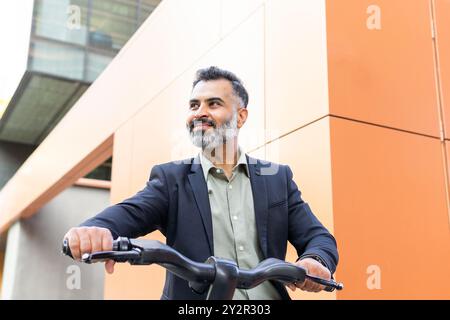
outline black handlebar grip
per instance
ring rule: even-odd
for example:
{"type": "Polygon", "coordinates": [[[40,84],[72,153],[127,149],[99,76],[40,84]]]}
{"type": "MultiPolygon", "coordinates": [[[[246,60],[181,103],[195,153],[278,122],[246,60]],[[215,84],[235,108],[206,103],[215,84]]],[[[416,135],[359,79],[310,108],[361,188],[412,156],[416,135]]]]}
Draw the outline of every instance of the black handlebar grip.
{"type": "Polygon", "coordinates": [[[62,253],[72,258],[73,260],[73,257],[70,249],[69,242],[67,238],[66,237],[63,241],[62,248],[62,253]]]}
{"type": "Polygon", "coordinates": [[[343,285],[342,283],[338,283],[333,280],[327,280],[313,276],[309,275],[306,275],[306,278],[324,286],[325,286],[324,291],[331,292],[332,292],[336,289],[337,290],[343,290],[343,285]]]}
{"type": "Polygon", "coordinates": [[[326,286],[324,290],[324,291],[328,292],[332,292],[336,289],[335,288],[330,286],[326,286]]]}
{"type": "MultiPolygon", "coordinates": [[[[118,239],[113,241],[113,246],[112,250],[115,251],[126,251],[131,249],[131,246],[128,238],[120,237],[118,239]]],[[[74,259],[71,252],[68,239],[66,237],[63,241],[62,248],[62,253],[74,259]]]]}
{"type": "Polygon", "coordinates": [[[335,288],[340,291],[341,290],[345,289],[344,288],[344,287],[343,283],[336,283],[336,287],[335,288]]]}
{"type": "Polygon", "coordinates": [[[342,290],[343,290],[344,287],[342,283],[339,283],[335,282],[334,281],[333,286],[326,286],[324,290],[328,292],[333,292],[335,289],[339,291],[342,290]]]}
{"type": "Polygon", "coordinates": [[[325,289],[324,290],[328,292],[333,292],[335,290],[339,290],[337,291],[343,290],[344,287],[342,283],[339,283],[332,280],[328,280],[329,284],[328,285],[324,283],[325,287],[325,289]]]}

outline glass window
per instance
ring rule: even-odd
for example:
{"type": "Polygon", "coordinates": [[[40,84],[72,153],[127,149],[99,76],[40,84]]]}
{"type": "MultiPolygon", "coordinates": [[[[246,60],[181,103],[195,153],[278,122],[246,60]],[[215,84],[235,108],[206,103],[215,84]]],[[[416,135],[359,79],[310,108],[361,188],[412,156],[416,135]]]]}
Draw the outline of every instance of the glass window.
{"type": "Polygon", "coordinates": [[[88,0],[36,0],[34,8],[34,31],[36,35],[48,38],[83,45],[85,45],[87,37],[88,0]]]}
{"type": "MultiPolygon", "coordinates": [[[[48,135],[72,107],[84,93],[88,89],[89,85],[79,85],[78,89],[76,89],[69,94],[69,93],[64,94],[60,94],[63,98],[64,103],[55,116],[53,116],[52,120],[48,122],[46,128],[38,137],[35,141],[37,145],[41,143],[48,135]],[[68,100],[66,99],[71,98],[68,100]]],[[[76,87],[76,82],[75,85],[76,87]]]]}
{"type": "Polygon", "coordinates": [[[85,176],[85,178],[86,178],[111,181],[112,158],[112,157],[109,158],[109,159],[85,176]]]}
{"type": "Polygon", "coordinates": [[[84,64],[84,58],[85,54],[83,50],[75,47],[67,46],[55,43],[40,41],[35,41],[32,45],[30,54],[31,68],[32,70],[77,80],[83,80],[84,64]]]}
{"type": "Polygon", "coordinates": [[[5,126],[2,131],[1,138],[5,140],[29,144],[35,144],[36,141],[45,130],[55,116],[60,112],[66,101],[70,96],[76,92],[78,83],[70,81],[63,81],[49,77],[38,75],[32,75],[24,90],[7,121],[5,126]]]}
{"type": "Polygon", "coordinates": [[[159,4],[162,0],[139,0],[139,5],[140,11],[139,9],[138,25],[140,26],[148,17],[159,4]]]}
{"type": "Polygon", "coordinates": [[[89,82],[93,82],[107,66],[111,61],[112,57],[94,53],[89,52],[88,57],[86,74],[86,78],[85,80],[89,82]]]}
{"type": "Polygon", "coordinates": [[[111,0],[112,1],[97,0],[92,0],[92,10],[90,19],[89,34],[89,45],[95,47],[100,47],[106,49],[120,49],[132,35],[135,31],[137,26],[137,1],[111,0]]]}
{"type": "Polygon", "coordinates": [[[105,69],[115,55],[135,32],[137,28],[151,13],[160,2],[159,0],[35,0],[34,15],[34,34],[30,54],[30,66],[34,70],[79,80],[94,81],[99,74],[105,69]],[[80,28],[74,27],[79,22],[80,28]],[[75,16],[79,13],[80,17],[75,16]]]}

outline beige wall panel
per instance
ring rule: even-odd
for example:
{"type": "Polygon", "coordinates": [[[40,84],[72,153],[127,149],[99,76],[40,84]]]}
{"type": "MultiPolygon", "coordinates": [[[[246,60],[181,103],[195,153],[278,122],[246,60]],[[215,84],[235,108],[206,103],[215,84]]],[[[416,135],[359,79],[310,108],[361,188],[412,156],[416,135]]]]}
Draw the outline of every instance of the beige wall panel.
{"type": "Polygon", "coordinates": [[[266,116],[267,136],[268,140],[278,137],[299,127],[328,114],[328,91],[326,34],[325,0],[291,0],[279,1],[273,0],[266,3],[266,27],[265,31],[266,39],[265,45],[266,51],[265,63],[266,67],[266,116]]]}
{"type": "MultiPolygon", "coordinates": [[[[192,146],[185,128],[185,123],[192,83],[197,69],[211,65],[215,65],[232,70],[239,70],[238,74],[245,82],[250,93],[252,102],[248,110],[262,110],[252,113],[244,127],[248,128],[246,133],[242,129],[241,136],[247,135],[258,129],[262,132],[264,121],[262,90],[262,15],[263,11],[259,10],[246,21],[234,32],[225,37],[221,43],[212,50],[202,59],[178,78],[167,88],[154,98],[139,112],[133,118],[133,132],[131,164],[131,190],[132,194],[143,188],[149,177],[151,168],[156,164],[187,158],[198,153],[199,149],[192,146]],[[238,47],[249,41],[253,42],[247,52],[233,51],[232,47],[238,47]]],[[[113,276],[107,275],[105,281],[105,299],[159,299],[164,283],[164,269],[160,267],[138,268],[120,264],[113,276]]],[[[163,241],[164,237],[157,231],[146,237],[163,241]]],[[[248,146],[242,137],[244,149],[248,146]]]]}
{"type": "MultiPolygon", "coordinates": [[[[113,275],[105,272],[105,277],[104,298],[107,300],[142,300],[149,299],[156,300],[160,299],[162,293],[165,277],[165,269],[157,265],[143,266],[132,266],[127,263],[116,263],[113,275]]],[[[164,243],[162,235],[158,232],[144,238],[158,240],[164,243]]]]}
{"type": "MultiPolygon", "coordinates": [[[[132,141],[127,141],[128,145],[123,146],[131,156],[125,159],[131,163],[121,162],[130,169],[124,168],[123,173],[129,172],[130,186],[129,195],[132,195],[144,187],[149,178],[151,169],[154,165],[174,160],[183,159],[198,152],[197,148],[193,147],[189,140],[185,126],[186,113],[188,109],[188,102],[193,74],[185,73],[147,105],[130,121],[132,128],[121,128],[125,131],[126,138],[133,137],[132,141]]],[[[165,269],[156,265],[139,267],[127,265],[118,265],[113,275],[106,275],[105,282],[105,299],[159,299],[162,293],[165,277],[165,269]]],[[[165,243],[165,239],[160,232],[156,231],[146,236],[145,238],[158,240],[165,243]]],[[[120,201],[129,196],[123,192],[116,200],[120,201]]],[[[113,191],[116,183],[121,183],[113,180],[113,191]]]]}
{"type": "Polygon", "coordinates": [[[4,262],[4,253],[2,250],[0,253],[0,293],[2,289],[3,278],[4,262]]]}
{"type": "Polygon", "coordinates": [[[266,160],[266,147],[264,144],[263,146],[256,149],[251,150],[248,152],[247,152],[249,156],[259,159],[266,160]]]}
{"type": "Polygon", "coordinates": [[[132,190],[137,191],[146,181],[151,168],[154,164],[187,158],[198,153],[199,149],[192,146],[185,127],[188,110],[188,105],[195,73],[199,69],[214,65],[233,71],[242,79],[250,94],[249,115],[247,122],[241,130],[239,140],[246,150],[263,144],[264,116],[263,83],[263,39],[262,35],[263,21],[263,12],[261,8],[252,15],[241,25],[224,39],[157,96],[148,103],[141,111],[136,114],[134,124],[132,190]],[[249,49],[242,51],[233,49],[247,44],[249,49]]]}
{"type": "MultiPolygon", "coordinates": [[[[302,194],[302,199],[309,204],[313,212],[332,234],[334,229],[333,214],[330,145],[330,131],[329,118],[327,117],[291,133],[280,139],[266,145],[267,150],[268,160],[289,165],[294,175],[294,180],[302,194]]],[[[289,290],[290,294],[293,299],[336,299],[336,293],[321,292],[319,293],[310,293],[297,290],[293,292],[289,290]]],[[[294,262],[298,257],[295,248],[291,245],[289,245],[287,257],[287,261],[294,262]]],[[[339,271],[336,274],[339,280],[339,271]]]]}
{"type": "Polygon", "coordinates": [[[214,65],[234,72],[243,82],[249,94],[248,119],[240,131],[239,142],[245,150],[251,150],[264,144],[264,46],[263,31],[264,15],[264,11],[262,7],[248,17],[237,29],[228,35],[192,68],[190,72],[194,75],[195,69],[214,65]]]}
{"type": "MultiPolygon", "coordinates": [[[[125,80],[127,84],[126,90],[119,90],[118,96],[111,99],[104,97],[108,103],[115,105],[126,106],[135,110],[142,107],[150,101],[153,97],[167,86],[215,44],[220,40],[220,0],[195,0],[191,1],[177,0],[165,0],[138,32],[129,42],[116,59],[118,63],[114,65],[108,78],[112,76],[123,86],[125,80]]],[[[124,112],[129,116],[129,112],[124,112]]]]}
{"type": "MultiPolygon", "coordinates": [[[[261,136],[264,127],[263,82],[262,68],[263,64],[262,52],[263,44],[262,33],[263,11],[259,10],[252,15],[241,25],[197,63],[182,75],[165,90],[152,100],[134,117],[131,185],[131,189],[133,193],[142,188],[148,179],[150,171],[153,165],[169,161],[181,159],[197,154],[199,150],[191,145],[185,127],[185,123],[192,83],[196,69],[212,65],[216,65],[236,72],[245,83],[250,95],[249,116],[248,120],[241,132],[240,139],[245,149],[263,143],[263,139],[252,141],[244,136],[259,130],[261,136]],[[250,42],[249,49],[243,52],[234,49],[250,42]]],[[[105,298],[142,298],[159,299],[164,281],[164,269],[159,267],[136,270],[128,266],[121,266],[113,276],[107,276],[105,281],[105,298]]],[[[147,237],[164,241],[163,237],[157,232],[147,237]]]]}
{"type": "Polygon", "coordinates": [[[134,117],[134,125],[133,156],[131,182],[132,190],[135,192],[141,189],[145,184],[149,177],[151,169],[154,165],[176,160],[184,159],[197,154],[200,150],[193,146],[190,142],[185,124],[188,110],[190,93],[193,78],[193,74],[187,72],[180,77],[176,81],[153,100],[140,112],[134,117]]]}
{"type": "Polygon", "coordinates": [[[64,178],[67,173],[86,158],[93,150],[110,136],[126,121],[211,47],[215,43],[220,39],[220,0],[195,0],[191,1],[173,0],[165,0],[148,19],[114,60],[28,160],[0,195],[0,227],[6,227],[6,223],[20,214],[32,202],[64,178]]]}
{"type": "Polygon", "coordinates": [[[0,232],[6,230],[12,222],[20,216],[28,217],[36,212],[39,208],[65,188],[71,185],[80,177],[88,173],[112,155],[112,137],[107,137],[98,145],[89,140],[85,141],[84,147],[77,143],[72,144],[65,142],[65,137],[60,135],[54,135],[49,139],[45,140],[33,154],[28,158],[10,181],[4,187],[0,193],[0,232]],[[78,150],[81,154],[86,146],[91,151],[82,157],[78,154],[73,150],[78,150]],[[57,144],[63,149],[52,149],[52,143],[58,140],[57,144]]]}
{"type": "Polygon", "coordinates": [[[111,177],[111,203],[114,204],[119,202],[131,195],[131,184],[132,162],[133,131],[133,119],[128,121],[117,130],[114,135],[113,157],[111,177]]]}
{"type": "Polygon", "coordinates": [[[229,33],[240,24],[244,21],[256,10],[264,4],[265,0],[221,0],[221,36],[225,36],[229,33]]]}

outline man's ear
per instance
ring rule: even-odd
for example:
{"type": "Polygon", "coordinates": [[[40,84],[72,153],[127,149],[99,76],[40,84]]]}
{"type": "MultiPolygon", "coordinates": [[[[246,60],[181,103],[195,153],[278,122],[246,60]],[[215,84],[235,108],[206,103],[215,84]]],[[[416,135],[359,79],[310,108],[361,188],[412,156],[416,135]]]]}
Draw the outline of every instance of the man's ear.
{"type": "Polygon", "coordinates": [[[248,112],[247,108],[243,107],[239,109],[238,110],[238,116],[237,125],[239,129],[243,126],[246,121],[248,116],[248,112]]]}

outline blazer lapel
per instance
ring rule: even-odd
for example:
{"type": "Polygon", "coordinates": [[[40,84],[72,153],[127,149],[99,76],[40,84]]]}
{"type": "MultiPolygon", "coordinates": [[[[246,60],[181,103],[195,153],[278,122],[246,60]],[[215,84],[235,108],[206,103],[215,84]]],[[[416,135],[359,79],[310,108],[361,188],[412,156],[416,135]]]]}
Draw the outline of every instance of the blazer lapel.
{"type": "Polygon", "coordinates": [[[267,232],[268,208],[267,203],[268,199],[267,192],[265,177],[261,173],[261,166],[259,161],[246,155],[249,169],[253,198],[256,224],[260,246],[265,259],[268,255],[267,248],[267,232]]]}
{"type": "Polygon", "coordinates": [[[213,235],[212,218],[207,186],[199,159],[198,155],[191,166],[191,172],[188,176],[189,181],[192,188],[195,200],[202,219],[203,225],[208,238],[208,242],[210,249],[210,253],[212,256],[214,251],[213,240],[213,235]]]}

